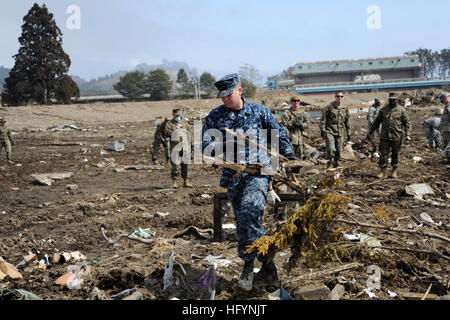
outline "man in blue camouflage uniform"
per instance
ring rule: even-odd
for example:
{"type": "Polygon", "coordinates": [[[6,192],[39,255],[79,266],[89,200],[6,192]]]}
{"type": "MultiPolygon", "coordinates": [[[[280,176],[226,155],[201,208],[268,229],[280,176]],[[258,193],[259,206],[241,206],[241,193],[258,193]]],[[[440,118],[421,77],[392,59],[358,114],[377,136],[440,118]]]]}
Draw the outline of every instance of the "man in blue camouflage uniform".
{"type": "MultiPolygon", "coordinates": [[[[267,153],[250,149],[248,145],[243,146],[241,141],[237,141],[226,134],[225,128],[238,132],[245,133],[254,132],[260,145],[267,147],[267,136],[271,136],[271,130],[278,130],[279,153],[290,159],[295,159],[291,144],[285,131],[281,128],[268,108],[262,105],[246,101],[242,96],[242,88],[237,74],[232,74],[224,77],[214,84],[219,91],[218,98],[222,98],[224,104],[212,110],[205,119],[202,130],[202,149],[205,155],[219,156],[216,151],[223,151],[226,161],[250,165],[256,162],[271,168],[270,157],[267,153]],[[265,139],[263,129],[267,129],[267,134],[265,139]]],[[[251,175],[245,172],[240,174],[231,169],[223,168],[219,186],[226,188],[229,200],[234,210],[238,237],[238,256],[244,260],[244,269],[237,285],[245,290],[251,290],[254,276],[253,271],[254,259],[258,258],[262,263],[261,271],[255,275],[255,281],[270,278],[276,281],[278,280],[275,264],[263,256],[259,256],[255,253],[250,254],[245,252],[247,246],[264,235],[265,231],[262,225],[262,216],[267,194],[275,192],[272,190],[268,192],[268,185],[270,177],[266,175],[251,175]]]]}

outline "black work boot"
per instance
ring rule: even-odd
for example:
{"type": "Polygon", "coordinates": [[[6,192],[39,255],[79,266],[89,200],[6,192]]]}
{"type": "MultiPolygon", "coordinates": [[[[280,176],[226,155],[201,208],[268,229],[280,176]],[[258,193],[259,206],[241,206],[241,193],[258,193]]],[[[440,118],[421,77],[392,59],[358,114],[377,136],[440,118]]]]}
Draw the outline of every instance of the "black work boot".
{"type": "Polygon", "coordinates": [[[263,260],[262,266],[259,272],[256,273],[254,278],[255,282],[263,282],[266,284],[276,284],[278,281],[278,276],[276,267],[272,259],[271,261],[265,262],[263,260]]]}
{"type": "Polygon", "coordinates": [[[245,261],[243,269],[243,271],[238,282],[238,286],[242,289],[248,291],[250,291],[252,288],[254,275],[253,271],[254,263],[253,261],[245,261]]]}

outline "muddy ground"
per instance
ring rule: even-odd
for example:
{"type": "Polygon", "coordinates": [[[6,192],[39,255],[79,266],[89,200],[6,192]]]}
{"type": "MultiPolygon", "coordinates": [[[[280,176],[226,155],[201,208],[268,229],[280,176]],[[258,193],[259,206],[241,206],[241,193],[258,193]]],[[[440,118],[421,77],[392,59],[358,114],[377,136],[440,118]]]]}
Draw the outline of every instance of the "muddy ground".
{"type": "MultiPolygon", "coordinates": [[[[144,170],[114,170],[122,166],[149,166],[156,117],[170,116],[172,107],[177,104],[184,106],[188,117],[203,117],[211,108],[220,104],[218,99],[197,101],[192,100],[161,102],[152,102],[33,107],[1,108],[1,114],[7,118],[7,126],[14,131],[13,164],[6,164],[4,153],[0,154],[0,257],[16,266],[28,252],[38,253],[39,259],[45,254],[79,251],[87,260],[47,265],[46,269],[39,268],[37,261],[18,268],[24,278],[15,281],[7,277],[0,281],[0,289],[11,288],[24,289],[46,299],[89,299],[95,286],[108,295],[113,295],[125,289],[136,288],[148,299],[208,299],[209,293],[201,290],[190,291],[180,281],[163,291],[163,274],[171,253],[184,268],[186,275],[175,265],[174,276],[182,274],[185,281],[197,282],[211,265],[203,257],[223,255],[232,265],[217,267],[216,299],[266,299],[273,288],[261,287],[245,293],[237,288],[237,281],[242,269],[242,261],[237,257],[236,236],[227,230],[223,243],[191,236],[172,238],[176,234],[190,226],[205,229],[213,229],[213,193],[226,191],[219,187],[220,170],[204,165],[190,165],[190,175],[194,188],[171,189],[170,169],[163,161],[163,154],[159,155],[160,167],[144,170]],[[67,271],[67,267],[83,262],[91,268],[80,288],[71,290],[54,282],[67,271]],[[139,227],[150,229],[152,243],[148,245],[137,241],[122,239],[110,246],[102,233],[102,227],[107,237],[114,240],[118,234],[129,234],[139,227]],[[73,172],[73,177],[54,181],[49,187],[35,182],[31,174],[73,172]],[[117,140],[124,144],[124,151],[106,150],[107,143],[117,140]],[[53,131],[52,127],[72,123],[81,130],[70,129],[53,131]],[[113,157],[114,164],[102,163],[113,157]],[[159,217],[156,212],[169,213],[159,217]]],[[[368,158],[342,162],[341,185],[329,190],[354,198],[351,217],[363,223],[378,223],[373,211],[378,206],[390,207],[392,227],[423,231],[449,238],[450,170],[436,152],[430,151],[420,123],[443,107],[439,105],[407,108],[413,127],[411,145],[403,147],[398,179],[377,180],[378,166],[368,158]],[[433,195],[424,196],[425,202],[404,194],[404,187],[413,183],[428,183],[434,191],[433,195]],[[439,225],[412,226],[411,216],[419,217],[424,211],[439,225]]],[[[300,298],[299,293],[304,287],[326,285],[330,290],[340,282],[347,289],[342,299],[370,299],[366,292],[368,276],[367,267],[376,264],[382,268],[381,288],[373,291],[379,299],[404,299],[402,292],[424,294],[430,286],[429,295],[443,296],[449,294],[449,261],[434,254],[405,251],[382,250],[373,255],[373,248],[357,246],[350,257],[325,260],[316,268],[302,263],[289,275],[283,267],[289,256],[289,250],[276,254],[275,260],[278,266],[281,285],[292,297],[300,298]],[[295,280],[299,276],[310,272],[329,269],[352,262],[361,262],[361,267],[309,280],[295,280]]],[[[348,234],[363,233],[376,237],[385,246],[435,252],[450,257],[449,242],[422,235],[363,228],[352,225],[344,232],[348,234]]],[[[366,113],[352,113],[353,139],[355,143],[366,136],[366,113]]],[[[317,123],[312,123],[305,142],[324,152],[317,123]]],[[[347,95],[346,104],[366,106],[375,95],[369,93],[347,95]]],[[[268,204],[263,218],[269,234],[276,228],[273,210],[268,204]]],[[[269,95],[269,103],[287,100],[291,93],[260,93],[255,102],[269,95]]],[[[311,103],[322,106],[334,99],[330,94],[304,97],[311,103]]],[[[297,179],[305,184],[312,178],[302,169],[297,179]]],[[[231,211],[223,218],[223,223],[234,223],[231,211]]],[[[323,173],[326,165],[322,162],[313,167],[323,173]]],[[[385,102],[388,93],[380,93],[385,102]]]]}

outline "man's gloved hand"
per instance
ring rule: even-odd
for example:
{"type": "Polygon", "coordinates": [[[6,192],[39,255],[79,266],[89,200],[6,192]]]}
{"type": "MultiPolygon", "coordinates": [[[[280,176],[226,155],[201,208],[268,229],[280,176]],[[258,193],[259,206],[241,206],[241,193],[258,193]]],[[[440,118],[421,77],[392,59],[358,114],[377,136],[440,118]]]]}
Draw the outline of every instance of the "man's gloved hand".
{"type": "Polygon", "coordinates": [[[325,137],[325,132],[323,131],[321,131],[321,135],[324,139],[325,137]]]}
{"type": "Polygon", "coordinates": [[[347,142],[351,141],[351,135],[348,135],[346,141],[347,142]]]}
{"type": "Polygon", "coordinates": [[[408,145],[409,145],[411,141],[411,137],[410,136],[406,136],[405,140],[405,144],[408,145]]]}
{"type": "Polygon", "coordinates": [[[371,142],[373,142],[373,139],[371,135],[369,134],[371,133],[367,134],[366,139],[371,142]]]}
{"type": "Polygon", "coordinates": [[[152,159],[151,164],[155,165],[156,163],[156,159],[152,159]]]}
{"type": "Polygon", "coordinates": [[[279,197],[274,190],[271,190],[267,192],[266,199],[267,203],[274,205],[278,199],[279,202],[281,202],[281,201],[279,197]]]}

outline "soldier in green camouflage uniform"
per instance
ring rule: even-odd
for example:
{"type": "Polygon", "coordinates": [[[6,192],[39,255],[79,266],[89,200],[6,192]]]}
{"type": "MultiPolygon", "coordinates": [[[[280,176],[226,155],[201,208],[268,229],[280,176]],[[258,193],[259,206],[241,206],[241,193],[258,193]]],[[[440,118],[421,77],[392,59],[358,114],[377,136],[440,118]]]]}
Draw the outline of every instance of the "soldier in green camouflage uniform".
{"type": "Polygon", "coordinates": [[[379,148],[380,152],[380,156],[379,165],[381,169],[381,173],[377,176],[381,179],[386,178],[386,170],[388,163],[389,154],[392,150],[391,164],[393,169],[392,174],[392,178],[398,178],[397,169],[399,162],[399,152],[400,152],[403,140],[403,129],[406,133],[405,143],[408,144],[411,140],[411,124],[406,109],[397,103],[398,95],[392,92],[389,96],[389,104],[381,109],[371,128],[367,137],[370,140],[373,133],[382,124],[382,129],[380,139],[380,144],[379,148]]]}
{"type": "Polygon", "coordinates": [[[152,164],[155,164],[156,160],[158,154],[160,149],[160,145],[162,144],[164,148],[164,152],[167,164],[170,160],[170,156],[168,146],[166,141],[162,135],[164,128],[166,124],[169,120],[166,118],[162,123],[158,124],[157,125],[156,130],[154,136],[154,140],[152,146],[152,164]]]}
{"type": "Polygon", "coordinates": [[[304,111],[299,108],[300,102],[300,96],[296,95],[291,98],[291,107],[283,113],[282,117],[282,121],[284,125],[288,130],[288,135],[291,142],[293,146],[295,156],[296,156],[302,161],[304,157],[304,149],[303,138],[304,132],[308,128],[309,124],[309,117],[304,111]]]}
{"type": "MultiPolygon", "coordinates": [[[[181,119],[181,112],[179,108],[173,110],[173,114],[172,112],[173,119],[167,122],[164,127],[163,132],[163,136],[168,143],[171,157],[171,168],[172,188],[178,188],[177,181],[177,177],[179,176],[179,172],[178,165],[174,162],[174,158],[176,155],[172,154],[172,150],[178,145],[177,141],[171,141],[172,133],[176,130],[180,129],[184,129],[188,131],[188,134],[192,137],[189,125],[186,120],[181,119]]],[[[188,177],[188,164],[181,161],[180,165],[181,169],[181,175],[184,180],[184,187],[194,187],[190,183],[188,177]]],[[[183,156],[183,151],[179,151],[180,161],[183,156]]],[[[181,136],[180,139],[181,142],[181,136]]]]}
{"type": "Polygon", "coordinates": [[[11,145],[15,144],[11,137],[11,133],[9,129],[6,126],[6,120],[2,119],[0,119],[0,153],[3,149],[5,149],[7,161],[9,164],[13,164],[12,160],[11,159],[11,145]]]}
{"type": "Polygon", "coordinates": [[[323,110],[319,126],[321,131],[321,135],[325,138],[327,149],[327,158],[328,160],[327,169],[329,169],[333,163],[333,167],[337,167],[339,163],[341,152],[344,146],[345,135],[344,130],[346,131],[348,142],[351,138],[351,126],[349,112],[348,108],[342,106],[342,101],[344,97],[343,92],[337,92],[335,96],[335,101],[326,106],[323,110]]]}
{"type": "MultiPolygon", "coordinates": [[[[369,131],[380,110],[380,107],[381,103],[379,98],[375,98],[374,103],[369,109],[368,112],[367,116],[368,124],[368,129],[369,131]]],[[[380,137],[381,133],[381,128],[375,131],[377,132],[379,137],[380,137]]],[[[372,138],[374,138],[374,134],[372,134],[372,138]]]]}
{"type": "Polygon", "coordinates": [[[447,159],[447,161],[450,165],[450,94],[446,92],[443,92],[440,97],[441,101],[444,105],[444,110],[442,115],[440,124],[439,129],[442,133],[443,145],[443,152],[447,159]]]}

